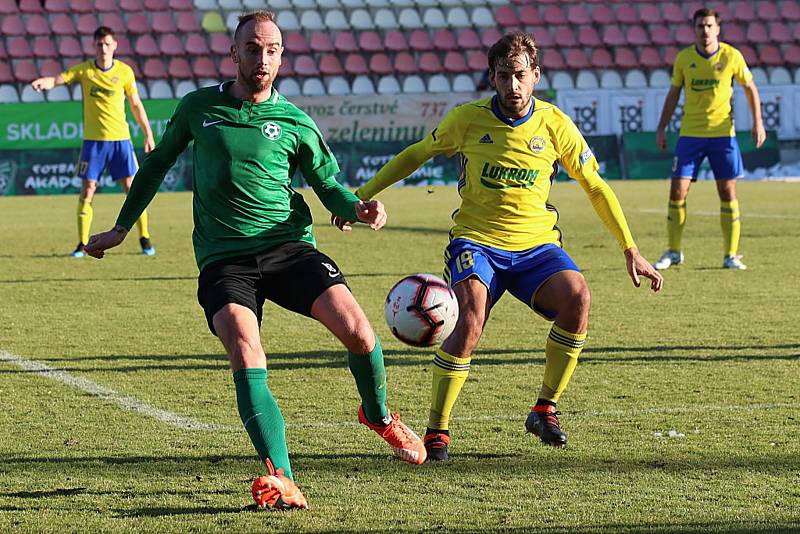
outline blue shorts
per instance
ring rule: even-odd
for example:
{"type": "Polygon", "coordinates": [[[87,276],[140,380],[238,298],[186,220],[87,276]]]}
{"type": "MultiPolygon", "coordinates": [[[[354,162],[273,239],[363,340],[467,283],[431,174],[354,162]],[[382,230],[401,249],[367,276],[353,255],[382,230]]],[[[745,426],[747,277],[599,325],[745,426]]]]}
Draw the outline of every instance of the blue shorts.
{"type": "Polygon", "coordinates": [[[138,168],[138,164],[131,140],[105,141],[83,140],[81,155],[76,170],[76,176],[82,179],[97,181],[107,168],[113,180],[117,180],[134,176],[138,168]]]}
{"type": "Polygon", "coordinates": [[[571,258],[558,245],[548,244],[517,252],[506,251],[479,244],[473,241],[459,238],[451,241],[445,251],[445,276],[452,288],[461,281],[473,276],[477,277],[488,289],[492,306],[497,303],[506,290],[545,318],[552,320],[556,317],[554,310],[537,309],[534,304],[534,297],[540,286],[553,275],[562,271],[581,271],[571,258]]]}
{"type": "Polygon", "coordinates": [[[701,163],[707,157],[716,180],[728,180],[742,177],[744,173],[743,159],[737,141],[735,137],[725,137],[705,138],[680,136],[677,143],[673,159],[672,178],[691,178],[694,182],[697,178],[701,163]]]}

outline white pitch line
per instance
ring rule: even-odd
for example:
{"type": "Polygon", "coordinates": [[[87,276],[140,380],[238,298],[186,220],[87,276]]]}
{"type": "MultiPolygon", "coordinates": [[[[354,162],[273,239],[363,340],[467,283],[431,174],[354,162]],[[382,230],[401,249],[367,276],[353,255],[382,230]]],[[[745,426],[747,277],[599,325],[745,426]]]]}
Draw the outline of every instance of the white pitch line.
{"type": "MultiPolygon", "coordinates": [[[[0,360],[17,366],[25,370],[55,381],[97,397],[114,402],[123,408],[148,416],[174,427],[187,430],[222,431],[241,431],[243,427],[206,423],[160,409],[133,397],[121,394],[112,389],[102,386],[83,378],[77,377],[65,371],[0,350],[0,360]]],[[[769,404],[735,405],[704,405],[642,408],[622,410],[586,411],[565,412],[566,415],[577,417],[627,417],[631,418],[644,415],[721,412],[748,412],[786,408],[800,410],[800,403],[771,403],[769,404]]],[[[287,428],[352,428],[360,426],[356,421],[315,421],[287,423],[287,428]]],[[[527,412],[511,415],[492,415],[453,417],[453,421],[468,422],[519,421],[527,412]]],[[[427,424],[427,419],[406,419],[407,424],[422,425],[427,424]]]]}
{"type": "MultiPolygon", "coordinates": [[[[746,211],[742,213],[742,218],[781,219],[800,219],[800,215],[774,214],[754,213],[746,211]]],[[[658,214],[666,216],[668,211],[658,208],[641,208],[636,211],[643,213],[649,213],[658,214]]],[[[698,210],[688,212],[689,215],[712,216],[719,216],[720,212],[718,211],[710,211],[698,210]]]]}

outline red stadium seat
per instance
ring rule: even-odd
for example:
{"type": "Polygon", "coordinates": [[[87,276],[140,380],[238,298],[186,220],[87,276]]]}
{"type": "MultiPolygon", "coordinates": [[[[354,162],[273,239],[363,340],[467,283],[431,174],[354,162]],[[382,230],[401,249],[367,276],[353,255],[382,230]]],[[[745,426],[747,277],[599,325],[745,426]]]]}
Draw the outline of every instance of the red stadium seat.
{"type": "Polygon", "coordinates": [[[169,77],[169,74],[161,58],[152,57],[145,60],[142,70],[144,78],[149,80],[156,79],[165,79],[169,77]]]}
{"type": "Polygon", "coordinates": [[[599,25],[607,25],[616,23],[616,17],[613,10],[608,5],[602,4],[596,4],[593,9],[591,14],[593,22],[599,25]]]}
{"type": "Polygon", "coordinates": [[[603,48],[596,48],[592,50],[590,61],[594,68],[603,69],[610,69],[614,67],[613,59],[610,53],[607,49],[603,48]]]}
{"type": "Polygon", "coordinates": [[[602,46],[602,39],[594,26],[588,25],[580,26],[577,33],[579,46],[587,47],[597,47],[602,46]]]}
{"type": "MultiPolygon", "coordinates": [[[[116,37],[117,41],[117,49],[116,53],[120,55],[125,55],[127,56],[134,55],[133,47],[130,41],[126,35],[122,34],[118,34],[116,37]]],[[[94,51],[91,55],[94,56],[94,51]]]]}
{"type": "Polygon", "coordinates": [[[764,45],[759,48],[759,55],[762,65],[771,66],[782,66],[785,62],[784,58],[777,46],[769,44],[770,45],[764,45]]]}
{"type": "Polygon", "coordinates": [[[323,75],[329,76],[334,75],[340,75],[344,74],[344,69],[338,57],[333,54],[325,54],[320,57],[319,64],[319,72],[323,75]]]}
{"type": "Polygon", "coordinates": [[[627,4],[622,4],[617,10],[616,15],[616,19],[619,23],[628,25],[637,24],[640,22],[639,15],[634,6],[627,4]]]}
{"type": "MultiPolygon", "coordinates": [[[[195,58],[192,64],[192,72],[196,78],[210,78],[214,79],[219,78],[219,72],[213,60],[207,56],[200,56],[195,58]]],[[[288,61],[284,63],[290,64],[288,61]]]]}
{"type": "MultiPolygon", "coordinates": [[[[567,24],[571,21],[568,20],[564,11],[559,4],[555,4],[546,6],[543,11],[542,22],[549,25],[567,24]]],[[[525,24],[529,24],[526,21],[525,24]]]]}
{"type": "Polygon", "coordinates": [[[443,67],[439,56],[433,52],[423,52],[419,59],[419,67],[422,72],[429,73],[439,73],[443,71],[443,67]]]}
{"type": "Polygon", "coordinates": [[[191,55],[204,56],[210,54],[210,52],[205,35],[201,33],[191,33],[186,35],[185,48],[186,52],[191,55]]]}
{"type": "Polygon", "coordinates": [[[144,0],[144,9],[149,12],[161,12],[169,10],[168,0],[144,0]]]}
{"type": "Polygon", "coordinates": [[[502,36],[501,32],[496,28],[488,28],[482,31],[481,37],[481,41],[484,48],[488,49],[499,40],[502,36]]]}
{"type": "Polygon", "coordinates": [[[58,55],[62,57],[78,57],[84,55],[79,41],[74,36],[65,36],[60,39],[58,47],[58,55]]]}
{"type": "Polygon", "coordinates": [[[125,12],[128,13],[140,12],[144,10],[144,6],[141,0],[120,0],[120,9],[125,12]]]}
{"type": "Polygon", "coordinates": [[[768,34],[775,43],[789,43],[794,40],[789,27],[785,22],[770,22],[768,29],[768,34]]]}
{"type": "Polygon", "coordinates": [[[547,50],[542,53],[541,64],[546,70],[565,70],[567,67],[558,49],[552,48],[547,50]]]}
{"type": "Polygon", "coordinates": [[[372,54],[370,58],[369,67],[371,72],[376,74],[383,75],[394,73],[394,68],[390,59],[389,56],[383,53],[372,54]]]}
{"type": "Polygon", "coordinates": [[[9,58],[19,59],[20,58],[33,58],[33,51],[27,39],[20,37],[14,37],[7,41],[8,51],[9,58]]]}
{"type": "Polygon", "coordinates": [[[49,37],[41,37],[41,36],[34,39],[32,50],[33,50],[33,55],[39,58],[54,58],[58,55],[54,41],[49,37]]]}
{"type": "Polygon", "coordinates": [[[16,81],[12,73],[12,71],[9,65],[6,61],[0,61],[0,83],[12,83],[16,81]]]}
{"type": "Polygon", "coordinates": [[[360,49],[365,52],[381,52],[385,50],[385,48],[380,36],[376,31],[367,30],[360,32],[358,40],[360,49]]]}
{"type": "Polygon", "coordinates": [[[654,25],[650,27],[650,37],[653,43],[660,46],[673,44],[676,42],[670,27],[663,25],[654,25]]]}
{"type": "MultiPolygon", "coordinates": [[[[548,21],[544,21],[541,16],[538,7],[535,5],[525,5],[520,8],[518,23],[521,23],[525,25],[535,25],[549,23],[548,21]]],[[[510,26],[514,24],[509,24],[510,26]]]]}
{"type": "Polygon", "coordinates": [[[143,34],[150,33],[152,29],[145,13],[130,13],[127,17],[127,24],[129,33],[134,34],[143,34]]]}
{"type": "Polygon", "coordinates": [[[800,21],[800,2],[793,0],[785,0],[781,5],[781,13],[785,20],[792,21],[800,21]]]}
{"type": "Polygon", "coordinates": [[[64,70],[60,62],[51,58],[42,60],[39,66],[38,70],[40,76],[49,76],[56,77],[61,74],[64,70]]]}
{"type": "Polygon", "coordinates": [[[429,51],[433,48],[433,44],[427,31],[425,30],[413,30],[409,36],[408,40],[410,48],[415,51],[429,51]]]}
{"type": "Polygon", "coordinates": [[[785,45],[783,51],[783,56],[787,64],[794,66],[800,65],[800,46],[793,44],[785,45]]]}
{"type": "MultiPolygon", "coordinates": [[[[719,14],[721,23],[730,22],[734,20],[733,14],[728,4],[721,2],[715,4],[712,6],[719,14]]],[[[690,11],[687,18],[691,18],[694,12],[695,11],[690,11]]]]}
{"type": "Polygon", "coordinates": [[[317,53],[333,52],[335,49],[329,32],[313,32],[310,37],[309,47],[317,53]]]}
{"type": "Polygon", "coordinates": [[[689,16],[688,18],[679,4],[672,2],[663,4],[662,8],[664,21],[668,23],[679,24],[686,24],[689,20],[689,16]]]}
{"type": "Polygon", "coordinates": [[[95,11],[93,2],[90,0],[70,0],[69,7],[70,13],[85,14],[92,13],[95,11]]]}
{"type": "MultiPolygon", "coordinates": [[[[495,20],[500,27],[504,27],[515,26],[519,24],[520,18],[514,8],[510,6],[500,6],[495,11],[495,20]]],[[[527,7],[533,7],[532,5],[527,7]]]]}
{"type": "Polygon", "coordinates": [[[230,57],[226,55],[220,62],[219,67],[220,77],[224,79],[232,79],[236,78],[237,74],[237,68],[230,57]]]}
{"type": "Polygon", "coordinates": [[[169,60],[168,73],[171,78],[181,80],[186,79],[190,79],[194,76],[192,70],[187,60],[183,57],[174,57],[169,60]]]}
{"type": "Polygon", "coordinates": [[[161,53],[155,40],[149,33],[145,35],[142,35],[137,38],[134,47],[135,53],[140,56],[160,56],[161,53]]]}
{"type": "Polygon", "coordinates": [[[155,12],[153,14],[151,26],[153,31],[157,33],[173,33],[177,31],[177,28],[170,12],[155,12]]]}
{"type": "Polygon", "coordinates": [[[399,52],[394,59],[394,65],[395,71],[401,74],[410,74],[417,73],[419,70],[415,59],[409,52],[399,52]]]}
{"type": "MultiPolygon", "coordinates": [[[[168,5],[169,9],[176,11],[187,11],[191,12],[194,8],[192,0],[169,0],[168,5]]],[[[193,18],[195,13],[192,13],[193,18]]]]}
{"type": "Polygon", "coordinates": [[[38,78],[39,76],[39,71],[31,60],[22,60],[15,63],[13,70],[14,75],[17,81],[25,83],[29,83],[38,78]]]}
{"type": "Polygon", "coordinates": [[[4,39],[0,39],[0,58],[6,59],[8,56],[5,46],[5,41],[4,39]]]}
{"type": "Polygon", "coordinates": [[[458,50],[459,48],[456,38],[452,31],[446,29],[442,29],[435,32],[433,39],[433,45],[437,50],[446,51],[451,51],[458,50]]]}
{"type": "Polygon", "coordinates": [[[663,62],[657,49],[653,47],[643,47],[640,52],[639,59],[642,66],[649,69],[659,68],[664,66],[663,62]]]}
{"type": "Polygon", "coordinates": [[[633,49],[625,47],[617,47],[614,52],[614,62],[617,67],[627,69],[631,69],[640,66],[639,62],[633,49]]]}
{"type": "Polygon", "coordinates": [[[78,18],[76,24],[76,29],[78,34],[84,36],[89,36],[93,35],[94,31],[100,26],[99,22],[97,18],[94,14],[81,14],[78,18]]]}
{"type": "Polygon", "coordinates": [[[554,30],[553,39],[555,43],[557,43],[560,48],[566,48],[578,46],[578,39],[574,31],[571,26],[557,26],[554,30]]]}
{"type": "Polygon", "coordinates": [[[602,36],[604,44],[611,47],[621,46],[626,44],[626,38],[620,27],[616,25],[606,25],[602,36]]]}
{"type": "Polygon", "coordinates": [[[669,65],[673,65],[678,54],[680,50],[677,46],[668,46],[664,48],[663,57],[665,64],[669,65]]]}
{"type": "Polygon", "coordinates": [[[1,25],[0,26],[0,32],[4,36],[21,36],[26,34],[26,32],[22,18],[20,15],[9,15],[4,17],[1,25]]]}
{"type": "Polygon", "coordinates": [[[136,58],[128,56],[119,56],[118,60],[130,66],[134,73],[134,76],[138,79],[144,78],[143,73],[136,58]]]}
{"type": "Polygon", "coordinates": [[[353,75],[365,75],[370,73],[370,69],[364,56],[358,53],[351,53],[346,56],[344,67],[344,71],[348,74],[353,75]]]}
{"type": "Polygon", "coordinates": [[[44,9],[49,13],[69,13],[69,5],[67,0],[45,0],[44,5],[44,9]]]}
{"type": "Polygon", "coordinates": [[[319,76],[320,71],[313,57],[309,55],[298,55],[294,62],[294,70],[298,76],[319,76]]]}
{"type": "Polygon", "coordinates": [[[744,23],[748,23],[758,18],[757,17],[751,2],[746,2],[740,1],[734,5],[732,13],[732,20],[744,23]]]}
{"type": "Polygon", "coordinates": [[[550,32],[549,27],[543,26],[534,26],[530,27],[528,32],[534,37],[537,47],[542,48],[548,48],[555,45],[555,42],[550,32]]]}
{"type": "Polygon", "coordinates": [[[219,55],[229,55],[232,42],[230,36],[226,33],[212,33],[210,36],[210,48],[212,53],[219,55]]]}
{"type": "Polygon", "coordinates": [[[475,30],[471,29],[464,29],[459,32],[458,37],[457,43],[460,48],[465,50],[476,49],[481,47],[481,42],[479,37],[475,30]]]}
{"type": "Polygon", "coordinates": [[[583,50],[581,49],[574,48],[567,50],[566,56],[566,64],[567,68],[572,69],[586,69],[590,67],[590,64],[583,50]]]}
{"type": "Polygon", "coordinates": [[[295,54],[308,54],[311,50],[307,41],[303,33],[299,32],[287,32],[284,37],[284,45],[287,52],[295,54]]]}
{"type": "Polygon", "coordinates": [[[104,13],[111,12],[116,12],[120,10],[117,4],[116,0],[94,0],[95,11],[104,13]]]}
{"type": "Polygon", "coordinates": [[[333,42],[335,50],[341,53],[352,53],[360,51],[355,35],[349,31],[341,31],[336,34],[333,42]]]}
{"type": "Polygon", "coordinates": [[[450,51],[445,54],[443,62],[444,70],[448,72],[455,73],[468,72],[470,69],[463,53],[459,51],[450,51]]]}
{"type": "Polygon", "coordinates": [[[754,49],[749,45],[740,45],[738,48],[744,57],[746,62],[750,66],[756,66],[761,64],[760,59],[754,49]]]}
{"type": "Polygon", "coordinates": [[[193,12],[181,12],[177,14],[176,21],[176,26],[178,31],[186,33],[197,32],[201,32],[202,28],[196,16],[193,12]]]}
{"type": "Polygon", "coordinates": [[[296,74],[293,67],[292,62],[284,58],[279,68],[278,75],[280,77],[294,77],[296,74]]]}
{"type": "Polygon", "coordinates": [[[162,55],[167,56],[182,56],[186,55],[186,49],[183,42],[181,40],[176,34],[171,33],[167,34],[163,34],[160,38],[158,47],[162,55]]]}
{"type": "MultiPolygon", "coordinates": [[[[745,31],[741,25],[734,23],[729,23],[724,25],[721,32],[721,38],[722,40],[736,45],[746,43],[747,40],[745,31]]],[[[691,41],[686,41],[687,45],[694,40],[694,33],[690,28],[686,36],[691,36],[691,41]]],[[[679,43],[683,41],[679,41],[679,43]]]]}
{"type": "Polygon", "coordinates": [[[650,45],[651,41],[649,35],[645,30],[643,26],[639,25],[629,26],[626,36],[626,40],[629,45],[636,46],[641,46],[650,45]]]}
{"type": "Polygon", "coordinates": [[[18,13],[19,7],[15,0],[0,0],[0,14],[7,15],[14,14],[18,13]]]}
{"type": "Polygon", "coordinates": [[[26,13],[43,13],[44,11],[41,0],[19,0],[19,8],[21,12],[26,13]]]}
{"type": "Polygon", "coordinates": [[[772,40],[771,36],[768,34],[766,26],[760,22],[752,22],[747,26],[746,37],[747,42],[758,44],[768,43],[772,40]]]}
{"type": "Polygon", "coordinates": [[[126,24],[122,17],[119,13],[105,13],[100,20],[100,24],[108,27],[118,34],[123,33],[121,34],[127,33],[127,29],[126,24]]]}
{"type": "Polygon", "coordinates": [[[467,53],[467,63],[470,70],[476,72],[482,72],[488,70],[488,63],[486,53],[482,51],[475,50],[467,53]]]}
{"type": "Polygon", "coordinates": [[[663,23],[663,18],[660,11],[658,6],[654,4],[640,4],[639,15],[642,22],[649,24],[663,23]]]}
{"type": "MultiPolygon", "coordinates": [[[[675,34],[675,40],[679,46],[687,46],[693,43],[695,39],[695,34],[693,29],[688,25],[683,25],[677,27],[675,34]]],[[[723,41],[730,29],[730,24],[725,26],[725,35],[722,35],[723,41]]]]}
{"type": "Polygon", "coordinates": [[[762,20],[770,22],[781,20],[783,18],[777,5],[773,0],[762,0],[759,4],[757,12],[757,16],[762,20]]]}
{"type": "Polygon", "coordinates": [[[34,36],[49,35],[52,33],[50,24],[44,16],[40,14],[32,14],[27,17],[26,28],[27,33],[34,36]]]}
{"type": "Polygon", "coordinates": [[[577,25],[590,24],[592,21],[589,12],[585,6],[581,4],[574,4],[569,7],[567,13],[567,18],[570,25],[579,24],[577,25]]]}
{"type": "Polygon", "coordinates": [[[399,31],[387,31],[384,38],[384,44],[387,50],[395,52],[408,51],[409,46],[404,34],[399,31]]]}

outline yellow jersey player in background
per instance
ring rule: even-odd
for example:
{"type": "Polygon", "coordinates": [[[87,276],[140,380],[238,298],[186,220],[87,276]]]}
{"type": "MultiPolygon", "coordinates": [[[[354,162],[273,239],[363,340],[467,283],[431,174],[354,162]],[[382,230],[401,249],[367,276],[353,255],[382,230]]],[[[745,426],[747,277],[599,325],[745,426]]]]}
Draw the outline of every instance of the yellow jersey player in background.
{"type": "MultiPolygon", "coordinates": [[[[432,369],[433,380],[430,416],[425,441],[429,460],[447,460],[450,440],[449,419],[459,393],[469,373],[471,359],[493,307],[506,291],[554,324],[546,341],[544,379],[539,395],[526,420],[525,427],[548,445],[563,447],[568,439],[560,427],[555,408],[573,373],[587,334],[591,294],[582,273],[561,247],[561,233],[557,226],[558,211],[547,202],[558,162],[583,187],[598,214],[623,249],[628,272],[637,287],[641,276],[650,278],[652,291],[660,290],[663,278],[639,253],[617,199],[610,187],[599,177],[597,160],[572,120],[558,108],[531,95],[541,76],[533,35],[517,32],[506,35],[491,47],[488,54],[489,77],[497,93],[492,97],[455,107],[427,137],[402,151],[356,192],[361,199],[370,199],[392,184],[409,176],[432,156],[461,154],[463,169],[458,185],[462,202],[454,216],[450,242],[445,251],[445,275],[457,296],[460,312],[455,330],[436,352],[432,369]]],[[[349,221],[333,219],[339,229],[349,230],[349,221]]]]}
{"type": "Polygon", "coordinates": [[[744,175],[742,156],[735,135],[731,105],[734,78],[743,86],[753,118],[752,135],[758,149],[766,139],[761,112],[760,97],[752,76],[740,51],[729,45],[719,41],[720,27],[719,14],[712,9],[702,8],[692,15],[696,40],[693,45],[682,50],[676,57],[670,89],[665,100],[657,131],[656,143],[661,150],[666,150],[667,146],[665,131],[679,101],[681,90],[685,91],[684,109],[679,138],[674,153],[668,210],[668,248],[655,264],[656,269],[665,269],[684,262],[681,246],[682,234],[686,219],[686,200],[691,182],[696,181],[701,163],[707,157],[715,178],[721,205],[720,218],[724,241],[723,268],[743,270],[747,268],[737,254],[741,228],[739,204],[736,194],[736,179],[744,175]]]}
{"type": "MultiPolygon", "coordinates": [[[[113,57],[117,44],[114,31],[102,25],[94,32],[95,58],[76,65],[56,77],[43,77],[32,81],[32,87],[38,91],[47,91],[58,85],[76,83],[81,83],[83,98],[84,131],[81,153],[75,174],[82,179],[77,215],[79,242],[71,256],[84,257],[84,247],[88,241],[93,214],[92,201],[100,177],[106,168],[114,181],[119,180],[125,192],[129,190],[138,166],[125,113],[125,100],[126,96],[136,121],[144,134],[144,153],[149,153],[155,146],[153,135],[145,110],[137,91],[134,74],[131,67],[113,57]]],[[[147,212],[143,212],[137,223],[140,234],[140,243],[143,255],[155,255],[155,250],[150,241],[147,212]]]]}

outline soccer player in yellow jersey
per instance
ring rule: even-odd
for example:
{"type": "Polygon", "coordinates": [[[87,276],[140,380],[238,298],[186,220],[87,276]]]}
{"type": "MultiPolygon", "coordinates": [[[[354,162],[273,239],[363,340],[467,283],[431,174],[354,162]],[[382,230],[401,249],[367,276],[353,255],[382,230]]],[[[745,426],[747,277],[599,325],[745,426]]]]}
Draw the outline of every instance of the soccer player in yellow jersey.
{"type": "Polygon", "coordinates": [[[743,161],[734,131],[731,102],[734,78],[743,86],[753,118],[752,135],[757,148],[763,144],[766,137],[761,114],[760,97],[752,76],[741,53],[733,47],[719,40],[720,28],[719,14],[712,9],[702,8],[692,15],[696,39],[694,45],[681,50],[675,61],[670,89],[666,97],[657,130],[656,143],[661,150],[666,150],[667,144],[665,132],[683,90],[685,94],[684,112],[678,141],[674,153],[668,210],[668,248],[655,264],[656,269],[665,269],[683,263],[684,257],[681,248],[681,238],[686,219],[686,200],[691,182],[696,181],[700,165],[707,156],[715,178],[721,205],[720,218],[724,241],[723,268],[743,270],[747,268],[737,254],[741,227],[739,206],[736,194],[736,179],[743,176],[743,161]]]}
{"type": "MultiPolygon", "coordinates": [[[[58,85],[75,83],[81,83],[83,96],[84,131],[81,155],[75,173],[82,181],[77,214],[79,242],[71,257],[84,257],[84,247],[88,241],[93,214],[92,203],[98,180],[107,168],[113,180],[119,180],[125,192],[129,190],[138,166],[125,113],[125,96],[128,101],[133,114],[144,135],[144,152],[149,153],[155,146],[153,135],[145,110],[136,88],[134,73],[131,67],[113,57],[117,44],[114,31],[102,25],[94,32],[95,58],[76,65],[55,77],[43,77],[32,81],[32,87],[38,91],[47,91],[58,85]]],[[[147,213],[143,212],[137,223],[139,229],[142,254],[154,256],[155,250],[150,242],[147,213]]]]}
{"type": "MultiPolygon", "coordinates": [[[[470,369],[471,359],[492,308],[506,291],[554,324],[546,340],[544,382],[524,426],[546,444],[561,447],[568,441],[558,422],[556,406],[571,377],[587,335],[590,295],[587,283],[577,266],[561,248],[561,233],[557,226],[558,211],[547,202],[557,162],[582,186],[598,214],[624,252],[628,272],[635,285],[640,286],[640,275],[650,279],[653,292],[661,289],[663,278],[639,253],[617,199],[610,187],[600,178],[595,157],[572,120],[557,107],[532,97],[535,84],[540,80],[537,50],[532,35],[517,32],[506,35],[491,47],[488,54],[490,80],[497,93],[492,97],[455,107],[427,137],[403,150],[356,192],[361,199],[370,199],[393,183],[408,176],[435,154],[461,155],[464,170],[457,186],[462,200],[460,208],[454,215],[450,242],[445,252],[445,274],[458,298],[460,314],[454,331],[436,352],[432,370],[433,379],[430,416],[425,441],[429,460],[446,460],[448,456],[450,414],[470,369]]],[[[343,230],[349,229],[349,223],[335,218],[333,222],[343,230]]]]}

